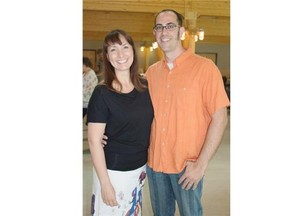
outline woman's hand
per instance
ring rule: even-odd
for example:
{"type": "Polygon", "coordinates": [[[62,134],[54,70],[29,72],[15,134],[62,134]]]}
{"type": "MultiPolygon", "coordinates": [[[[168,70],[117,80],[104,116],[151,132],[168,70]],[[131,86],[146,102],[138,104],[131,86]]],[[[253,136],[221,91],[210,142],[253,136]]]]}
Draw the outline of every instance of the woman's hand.
{"type": "Polygon", "coordinates": [[[101,185],[102,190],[101,188],[101,190],[102,198],[104,203],[109,206],[113,207],[118,205],[118,203],[116,199],[116,194],[114,189],[111,183],[107,183],[109,184],[101,185]]]}

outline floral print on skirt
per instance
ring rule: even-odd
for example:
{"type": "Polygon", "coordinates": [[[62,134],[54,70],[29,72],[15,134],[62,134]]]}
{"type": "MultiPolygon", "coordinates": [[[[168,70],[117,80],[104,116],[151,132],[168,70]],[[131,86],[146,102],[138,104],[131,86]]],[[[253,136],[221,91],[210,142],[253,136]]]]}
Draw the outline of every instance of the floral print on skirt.
{"type": "Polygon", "coordinates": [[[143,188],[146,178],[146,165],[145,165],[135,170],[129,171],[122,171],[108,170],[108,175],[116,193],[116,198],[119,205],[114,207],[109,206],[104,203],[102,199],[101,192],[101,188],[99,180],[94,168],[93,170],[93,181],[91,205],[91,216],[142,216],[142,194],[143,188]]]}

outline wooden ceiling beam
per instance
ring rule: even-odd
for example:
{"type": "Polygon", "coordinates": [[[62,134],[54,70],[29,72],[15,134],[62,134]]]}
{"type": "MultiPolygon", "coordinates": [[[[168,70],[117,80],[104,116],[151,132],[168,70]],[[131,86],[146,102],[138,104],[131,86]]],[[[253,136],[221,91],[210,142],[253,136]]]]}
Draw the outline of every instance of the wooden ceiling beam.
{"type": "MultiPolygon", "coordinates": [[[[83,31],[108,32],[117,28],[123,29],[130,33],[137,33],[152,34],[153,24],[153,16],[148,13],[137,13],[109,12],[102,12],[84,11],[83,16],[83,31]],[[145,20],[145,22],[142,21],[145,20]]],[[[197,27],[205,29],[205,35],[230,36],[230,20],[226,18],[204,17],[200,17],[197,21],[197,27]]]]}
{"type": "Polygon", "coordinates": [[[123,29],[128,32],[148,32],[152,33],[154,17],[151,14],[145,13],[119,12],[87,11],[83,11],[83,31],[109,31],[118,28],[123,29]]]}
{"type": "Polygon", "coordinates": [[[199,28],[203,28],[205,32],[205,35],[225,36],[230,36],[230,19],[224,18],[203,17],[200,17],[197,21],[197,27],[199,28]]]}
{"type": "Polygon", "coordinates": [[[185,16],[185,12],[189,12],[192,11],[197,13],[197,22],[196,26],[205,30],[205,40],[197,43],[215,43],[230,44],[230,0],[181,0],[177,1],[165,0],[115,0],[83,0],[83,40],[103,40],[104,36],[110,31],[117,28],[123,29],[133,36],[134,41],[147,41],[151,42],[155,40],[152,31],[155,14],[165,8],[170,8],[179,12],[185,16]]]}
{"type": "Polygon", "coordinates": [[[162,10],[162,9],[169,8],[173,9],[185,16],[185,11],[196,11],[199,16],[221,16],[230,17],[230,0],[221,0],[199,1],[201,0],[193,1],[174,1],[160,0],[150,1],[140,0],[136,1],[130,0],[123,1],[91,0],[83,0],[83,10],[108,11],[131,12],[150,13],[155,14],[162,10]]]}

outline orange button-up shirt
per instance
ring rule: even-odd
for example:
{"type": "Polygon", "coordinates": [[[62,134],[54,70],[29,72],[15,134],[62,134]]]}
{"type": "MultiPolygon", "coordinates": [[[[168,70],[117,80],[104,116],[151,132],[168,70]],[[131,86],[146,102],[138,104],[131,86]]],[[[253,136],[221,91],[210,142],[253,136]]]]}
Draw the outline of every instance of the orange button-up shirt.
{"type": "Polygon", "coordinates": [[[171,70],[168,68],[167,63],[164,59],[154,64],[147,69],[146,76],[148,80],[150,94],[154,109],[154,118],[151,130],[151,138],[148,155],[148,164],[155,171],[167,173],[180,173],[184,168],[187,160],[197,160],[204,142],[211,118],[214,112],[221,108],[229,105],[229,101],[225,91],[221,73],[211,60],[192,53],[191,48],[182,53],[173,63],[175,67],[171,70]]]}

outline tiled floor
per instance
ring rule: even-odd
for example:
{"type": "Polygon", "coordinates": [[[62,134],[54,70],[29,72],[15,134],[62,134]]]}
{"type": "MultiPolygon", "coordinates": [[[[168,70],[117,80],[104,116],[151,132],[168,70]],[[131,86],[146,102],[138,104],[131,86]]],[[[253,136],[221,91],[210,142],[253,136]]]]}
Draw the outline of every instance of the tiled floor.
{"type": "MultiPolygon", "coordinates": [[[[203,205],[204,216],[230,216],[230,120],[229,122],[223,138],[222,143],[219,148],[216,154],[210,163],[204,179],[204,185],[202,201],[203,205]]],[[[83,216],[89,216],[90,208],[90,201],[92,178],[92,165],[90,155],[88,150],[87,137],[87,129],[85,125],[83,125],[83,193],[83,216]]],[[[153,216],[149,196],[149,192],[148,183],[147,181],[144,187],[143,200],[143,216],[153,216]]],[[[175,216],[179,216],[178,210],[175,214],[175,216]]]]}

